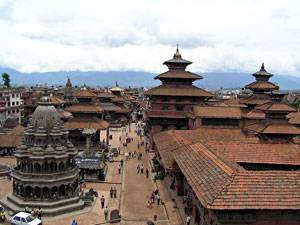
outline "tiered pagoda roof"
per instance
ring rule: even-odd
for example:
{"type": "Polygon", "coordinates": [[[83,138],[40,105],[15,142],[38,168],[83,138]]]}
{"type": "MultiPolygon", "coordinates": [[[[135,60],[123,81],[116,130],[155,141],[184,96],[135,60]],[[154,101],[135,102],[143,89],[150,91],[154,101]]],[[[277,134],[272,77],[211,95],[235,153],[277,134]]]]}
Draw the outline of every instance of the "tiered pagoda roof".
{"type": "Polygon", "coordinates": [[[254,92],[248,97],[240,100],[240,103],[245,104],[252,107],[258,105],[263,104],[270,101],[270,97],[264,92],[269,92],[279,88],[274,84],[270,82],[269,83],[269,78],[273,76],[273,75],[265,70],[264,63],[262,63],[261,69],[257,72],[252,75],[256,78],[256,81],[252,83],[245,86],[245,88],[249,89],[254,92]]]}

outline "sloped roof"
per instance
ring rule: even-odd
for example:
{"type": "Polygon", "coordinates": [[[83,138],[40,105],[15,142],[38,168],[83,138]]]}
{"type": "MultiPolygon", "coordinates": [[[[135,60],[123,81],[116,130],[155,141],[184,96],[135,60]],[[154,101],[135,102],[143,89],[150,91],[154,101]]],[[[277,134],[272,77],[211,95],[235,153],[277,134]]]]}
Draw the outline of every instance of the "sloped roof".
{"type": "Polygon", "coordinates": [[[177,85],[167,84],[163,84],[161,85],[144,92],[145,95],[149,95],[149,96],[153,95],[170,96],[186,96],[205,97],[213,97],[214,95],[202,89],[192,85],[177,85]]]}
{"type": "Polygon", "coordinates": [[[300,149],[298,145],[292,144],[267,144],[249,143],[227,142],[210,142],[205,144],[219,153],[220,152],[227,157],[235,162],[246,163],[274,164],[285,165],[300,165],[300,149]]]}
{"type": "Polygon", "coordinates": [[[257,133],[270,134],[282,134],[295,135],[299,135],[300,133],[300,129],[296,127],[291,124],[287,123],[271,123],[271,124],[264,122],[266,121],[260,121],[262,122],[257,122],[247,126],[244,128],[247,130],[253,131],[257,133]]]}
{"type": "Polygon", "coordinates": [[[83,105],[79,104],[77,105],[73,105],[69,107],[68,107],[64,110],[67,111],[74,113],[78,112],[89,113],[99,113],[103,111],[103,110],[104,109],[99,106],[91,104],[85,104],[83,105]]]}
{"type": "Polygon", "coordinates": [[[196,117],[207,118],[225,118],[240,119],[242,114],[241,109],[237,107],[223,106],[220,107],[216,106],[202,106],[198,105],[193,107],[193,111],[196,117]]]}
{"type": "Polygon", "coordinates": [[[249,119],[265,119],[265,113],[259,110],[253,109],[242,109],[242,117],[249,119]]]}
{"type": "Polygon", "coordinates": [[[90,98],[98,96],[91,91],[87,89],[83,89],[81,90],[75,90],[72,92],[72,96],[75,97],[79,97],[90,98]]]}
{"type": "Polygon", "coordinates": [[[109,125],[109,124],[107,121],[92,117],[74,117],[72,118],[66,122],[64,124],[65,127],[71,129],[80,129],[89,128],[93,128],[97,130],[102,130],[106,129],[109,125]]]}
{"type": "Polygon", "coordinates": [[[288,114],[287,117],[288,119],[289,117],[289,123],[294,124],[295,124],[299,125],[300,123],[300,111],[296,111],[298,112],[288,114]]]}
{"type": "Polygon", "coordinates": [[[3,148],[10,148],[10,147],[14,148],[18,146],[22,139],[22,136],[21,135],[5,134],[0,134],[0,147],[3,148]]]}
{"type": "Polygon", "coordinates": [[[235,175],[233,180],[221,193],[208,208],[220,210],[231,210],[254,209],[281,210],[300,210],[300,185],[299,181],[300,171],[243,171],[245,172],[240,172],[235,175]]]}
{"type": "Polygon", "coordinates": [[[168,78],[187,79],[192,79],[194,80],[199,79],[203,79],[203,77],[199,75],[192,73],[188,71],[180,70],[172,70],[163,73],[159,75],[154,77],[154,79],[159,79],[164,78],[164,79],[168,78]]]}
{"type": "Polygon", "coordinates": [[[266,81],[256,81],[254,82],[249,84],[245,86],[245,88],[250,89],[256,89],[267,90],[271,90],[276,89],[275,83],[274,85],[273,83],[266,81]]]}
{"type": "Polygon", "coordinates": [[[271,101],[270,97],[266,95],[259,95],[253,94],[249,96],[244,98],[239,101],[241,104],[252,105],[259,105],[264,104],[271,101]]]}
{"type": "Polygon", "coordinates": [[[61,105],[65,103],[65,101],[59,98],[54,96],[50,96],[51,101],[53,104],[54,105],[61,105]]]}
{"type": "Polygon", "coordinates": [[[255,108],[260,110],[272,112],[297,112],[297,109],[294,108],[286,104],[279,102],[267,102],[267,103],[260,105],[256,106],[255,108]]]}

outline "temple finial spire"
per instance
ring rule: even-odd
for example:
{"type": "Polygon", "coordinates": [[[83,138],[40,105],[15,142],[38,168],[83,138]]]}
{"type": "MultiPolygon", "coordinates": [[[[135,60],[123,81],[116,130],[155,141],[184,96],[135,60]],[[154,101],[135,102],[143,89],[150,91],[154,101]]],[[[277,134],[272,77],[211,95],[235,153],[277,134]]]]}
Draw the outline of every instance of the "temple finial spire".
{"type": "Polygon", "coordinates": [[[116,87],[118,87],[118,82],[116,80],[116,87]]]}
{"type": "Polygon", "coordinates": [[[263,61],[261,68],[261,70],[265,70],[264,63],[263,61]]]}
{"type": "Polygon", "coordinates": [[[44,88],[44,90],[48,90],[47,83],[45,83],[44,88]]]}
{"type": "Polygon", "coordinates": [[[177,46],[176,53],[174,54],[174,58],[181,58],[181,54],[179,52],[178,43],[177,46]]]}

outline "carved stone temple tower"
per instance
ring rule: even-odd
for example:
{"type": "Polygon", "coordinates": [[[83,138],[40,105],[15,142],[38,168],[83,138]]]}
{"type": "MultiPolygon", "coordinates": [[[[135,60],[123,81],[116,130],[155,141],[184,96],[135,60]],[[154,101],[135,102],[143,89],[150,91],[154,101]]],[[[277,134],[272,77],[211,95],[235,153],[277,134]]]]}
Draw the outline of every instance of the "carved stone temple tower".
{"type": "Polygon", "coordinates": [[[23,211],[27,205],[30,209],[35,209],[42,208],[44,216],[54,216],[84,208],[84,202],[80,199],[81,194],[78,182],[78,168],[75,162],[77,151],[68,139],[68,133],[60,119],[57,111],[50,101],[47,85],[44,86],[44,95],[34,113],[30,124],[24,133],[24,138],[17,148],[16,153],[17,166],[12,170],[12,178],[13,192],[2,199],[1,203],[13,212],[23,211]]]}

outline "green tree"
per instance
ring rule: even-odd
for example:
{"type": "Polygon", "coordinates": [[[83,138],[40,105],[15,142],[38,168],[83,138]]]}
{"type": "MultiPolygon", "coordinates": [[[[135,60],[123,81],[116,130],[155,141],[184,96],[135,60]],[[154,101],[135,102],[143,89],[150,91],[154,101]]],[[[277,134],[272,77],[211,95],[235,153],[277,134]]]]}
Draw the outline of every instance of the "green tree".
{"type": "Polygon", "coordinates": [[[4,87],[5,86],[9,88],[10,86],[10,79],[8,74],[6,73],[2,73],[2,79],[4,83],[4,87]]]}

